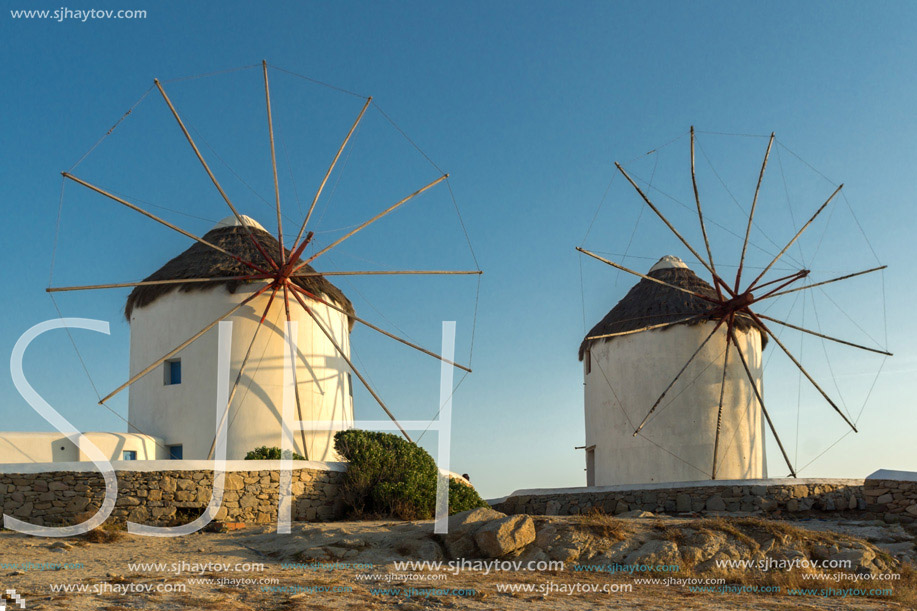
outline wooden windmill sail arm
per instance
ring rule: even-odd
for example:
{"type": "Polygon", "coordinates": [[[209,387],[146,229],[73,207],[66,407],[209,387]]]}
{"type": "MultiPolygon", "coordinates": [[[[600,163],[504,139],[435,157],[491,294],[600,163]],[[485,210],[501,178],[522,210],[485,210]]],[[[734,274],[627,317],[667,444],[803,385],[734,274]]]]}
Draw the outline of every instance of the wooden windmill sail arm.
{"type": "Polygon", "coordinates": [[[849,346],[887,356],[893,356],[893,354],[884,350],[872,348],[830,336],[808,329],[759,313],[756,315],[761,318],[781,325],[796,330],[818,337],[849,346]]]}
{"type": "Polygon", "coordinates": [[[272,116],[272,112],[267,64],[263,59],[262,63],[265,93],[267,118],[271,153],[277,220],[280,263],[281,268],[285,263],[285,254],[279,186],[272,116]]]}
{"type": "Polygon", "coordinates": [[[368,275],[480,275],[484,272],[480,270],[372,270],[368,271],[348,271],[326,272],[303,272],[289,276],[294,279],[300,278],[324,276],[345,276],[368,275]]]}
{"type": "Polygon", "coordinates": [[[264,280],[272,277],[263,273],[258,275],[234,276],[202,278],[172,279],[140,281],[140,282],[119,283],[58,287],[49,287],[45,289],[48,293],[88,290],[92,290],[118,288],[192,283],[200,283],[234,281],[264,280]]]}
{"type": "Polygon", "coordinates": [[[349,313],[339,306],[291,282],[292,289],[332,309],[349,317],[355,321],[360,323],[382,334],[414,349],[469,373],[472,373],[471,369],[465,366],[449,360],[433,352],[389,332],[353,314],[349,313]]]}
{"type": "Polygon", "coordinates": [[[798,291],[805,290],[818,287],[832,283],[852,278],[858,276],[886,269],[888,265],[883,265],[881,266],[853,273],[837,277],[831,279],[786,290],[768,295],[769,296],[758,298],[760,299],[777,297],[798,291]]]}
{"type": "MultiPolygon", "coordinates": [[[[615,165],[619,171],[624,176],[654,213],[659,217],[675,236],[679,239],[698,261],[710,272],[713,277],[715,282],[720,281],[718,275],[712,267],[687,241],[658,209],[645,194],[619,163],[615,162],[615,165]]],[[[737,293],[730,287],[723,282],[723,287],[734,297],[737,293]]]]}
{"type": "Polygon", "coordinates": [[[587,336],[584,340],[589,341],[605,339],[633,334],[651,330],[665,328],[679,324],[683,324],[702,318],[704,315],[696,315],[669,322],[650,325],[641,328],[618,332],[591,336],[587,336]]]}
{"type": "Polygon", "coordinates": [[[328,169],[325,174],[313,199],[305,219],[293,243],[291,248],[295,250],[311,217],[320,196],[340,157],[372,101],[371,95],[366,101],[339,148],[336,153],[328,169]]]}
{"type": "Polygon", "coordinates": [[[776,440],[783,457],[790,471],[792,477],[797,477],[795,470],[790,460],[774,425],[766,408],[755,379],[751,372],[746,359],[734,333],[731,329],[730,332],[730,338],[735,346],[748,379],[770,429],[776,440]]]}
{"type": "Polygon", "coordinates": [[[744,311],[770,336],[816,389],[831,406],[851,428],[854,432],[858,432],[856,427],[812,377],[802,365],[792,354],[774,333],[769,329],[758,315],[750,310],[744,311]]]}
{"type": "Polygon", "coordinates": [[[388,416],[396,425],[404,436],[409,442],[414,443],[413,439],[409,435],[362,374],[354,366],[350,359],[345,353],[333,336],[311,309],[303,300],[295,289],[293,295],[327,338],[341,357],[388,416]]]}
{"type": "Polygon", "coordinates": [[[179,352],[198,339],[221,321],[227,318],[239,310],[251,301],[262,294],[269,289],[272,285],[266,285],[245,299],[225,313],[207,325],[188,339],[156,361],[138,373],[133,376],[126,382],[101,399],[98,403],[103,404],[108,400],[135,382],[149,373],[159,365],[179,352]]]}
{"type": "Polygon", "coordinates": [[[714,275],[714,283],[719,299],[723,299],[721,283],[717,282],[718,276],[716,270],[711,248],[703,217],[702,209],[699,196],[699,192],[696,179],[695,164],[695,133],[693,124],[690,128],[690,148],[691,174],[693,190],[701,229],[710,265],[711,271],[714,275]]]}
{"type": "Polygon", "coordinates": [[[632,436],[637,436],[668,392],[675,384],[691,363],[714,335],[723,322],[723,319],[719,319],[716,324],[715,327],[695,351],[669,384],[663,391],[639,425],[635,430],[632,436]]]}
{"type": "Polygon", "coordinates": [[[243,219],[216,178],[191,136],[180,116],[162,86],[158,79],[154,79],[154,83],[165,101],[184,135],[204,169],[226,203],[239,223],[247,233],[257,249],[268,264],[272,267],[276,269],[278,266],[255,237],[251,228],[243,219]]]}
{"type": "Polygon", "coordinates": [[[740,283],[749,240],[760,189],[771,149],[776,135],[773,131],[770,136],[760,171],[751,207],[741,254],[735,282],[735,291],[739,292],[740,283]]]}
{"type": "Polygon", "coordinates": [[[360,225],[318,252],[314,254],[306,260],[301,262],[292,269],[294,273],[321,255],[335,247],[358,232],[387,215],[417,196],[449,177],[445,174],[409,195],[360,225]]]}
{"type": "Polygon", "coordinates": [[[717,300],[704,295],[652,277],[635,271],[618,264],[587,250],[576,246],[576,250],[618,269],[639,277],[675,290],[683,292],[708,302],[719,304],[717,300]]]}
{"type": "MultiPolygon", "coordinates": [[[[294,348],[291,348],[291,353],[288,355],[291,361],[291,367],[293,375],[294,394],[297,408],[297,414],[299,421],[303,420],[298,378],[296,371],[296,355],[292,351],[294,348]]],[[[283,291],[286,319],[289,324],[292,320],[289,304],[289,291],[286,281],[283,285],[283,291]]],[[[300,430],[303,452],[303,456],[308,460],[308,450],[306,440],[306,430],[298,426],[300,430]]],[[[298,344],[297,338],[291,338],[294,347],[298,344]]],[[[288,342],[284,341],[284,353],[286,353],[288,342]]]]}
{"type": "Polygon", "coordinates": [[[802,234],[821,213],[841,190],[845,185],[841,184],[816,211],[808,221],[803,225],[789,242],[750,284],[748,290],[752,290],[756,284],[788,250],[802,234]]]}
{"type": "Polygon", "coordinates": [[[724,358],[723,368],[716,423],[711,476],[711,479],[716,479],[719,443],[721,428],[723,407],[725,395],[725,387],[728,369],[730,348],[730,342],[729,340],[734,320],[732,315],[727,322],[727,329],[726,348],[724,358]]]}
{"type": "Polygon", "coordinates": [[[260,273],[267,273],[267,270],[243,259],[221,247],[182,229],[175,225],[125,200],[94,185],[74,176],[67,172],[62,172],[62,176],[84,186],[121,204],[179,233],[228,256],[254,270],[260,273]]]}
{"type": "MultiPolygon", "coordinates": [[[[251,340],[245,354],[234,382],[232,386],[226,403],[215,431],[220,431],[228,415],[234,396],[241,381],[256,340],[270,309],[278,289],[274,288],[271,291],[270,297],[259,323],[256,327],[251,340]]],[[[215,435],[207,455],[207,460],[212,459],[215,447],[216,435],[215,435]]]]}

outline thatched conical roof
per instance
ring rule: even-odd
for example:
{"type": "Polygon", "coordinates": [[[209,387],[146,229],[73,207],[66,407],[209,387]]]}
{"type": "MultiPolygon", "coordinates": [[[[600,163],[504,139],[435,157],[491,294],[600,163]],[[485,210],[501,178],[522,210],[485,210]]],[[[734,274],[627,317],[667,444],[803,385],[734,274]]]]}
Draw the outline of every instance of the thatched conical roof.
{"type": "MultiPolygon", "coordinates": [[[[206,245],[197,242],[143,280],[153,280],[231,277],[257,273],[240,262],[206,245]]],[[[202,237],[206,240],[243,259],[263,268],[267,265],[245,229],[233,219],[223,220],[202,237]]],[[[162,296],[175,291],[185,292],[206,291],[222,287],[233,294],[244,281],[228,280],[224,282],[212,282],[184,283],[135,287],[128,297],[125,308],[125,315],[129,322],[133,309],[146,307],[162,296]]],[[[351,315],[355,313],[351,302],[340,289],[320,275],[295,279],[296,284],[315,294],[329,298],[351,315]]],[[[254,221],[244,216],[255,237],[275,261],[279,261],[280,246],[277,240],[254,221]]],[[[310,273],[315,271],[310,265],[302,267],[300,273],[310,273]]],[[[290,250],[285,249],[289,259],[290,250]]]]}
{"type": "MultiPolygon", "coordinates": [[[[637,330],[653,325],[676,321],[693,315],[710,313],[717,306],[705,300],[642,278],[609,313],[587,333],[586,337],[637,330]]],[[[677,257],[665,256],[645,275],[712,298],[717,298],[716,290],[692,271],[677,257]]],[[[767,336],[748,316],[738,315],[735,321],[736,328],[745,332],[752,327],[757,328],[762,339],[762,348],[766,345],[767,336]]],[[[595,340],[584,339],[579,348],[579,360],[583,359],[585,351],[593,342],[610,341],[615,338],[604,338],[595,340]]],[[[705,322],[703,317],[690,322],[681,323],[690,325],[705,322]]]]}

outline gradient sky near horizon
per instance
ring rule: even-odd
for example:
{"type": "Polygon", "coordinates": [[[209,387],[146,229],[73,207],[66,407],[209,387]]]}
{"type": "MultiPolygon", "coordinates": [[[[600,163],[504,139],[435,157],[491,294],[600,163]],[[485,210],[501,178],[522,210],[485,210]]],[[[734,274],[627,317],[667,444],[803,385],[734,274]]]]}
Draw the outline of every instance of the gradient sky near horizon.
{"type": "MultiPolygon", "coordinates": [[[[45,291],[54,254],[54,285],[140,280],[191,243],[72,183],[66,186],[58,225],[61,177],[160,77],[239,210],[271,228],[273,193],[260,61],[372,97],[386,115],[372,107],[315,215],[318,246],[446,171],[474,250],[472,258],[448,190],[443,184],[340,248],[319,269],[474,268],[475,258],[485,273],[480,284],[471,373],[455,393],[452,468],[469,473],[485,497],[503,496],[516,489],[584,485],[582,369],[575,353],[585,333],[637,280],[574,252],[580,244],[644,273],[662,254],[680,255],[700,274],[701,268],[615,172],[612,161],[620,160],[696,247],[703,248],[690,189],[687,129],[698,129],[698,178],[718,262],[733,271],[768,133],[778,138],[763,182],[748,265],[761,268],[841,181],[846,188],[781,262],[780,272],[811,268],[813,281],[886,263],[887,271],[775,303],[771,315],[895,353],[891,360],[787,332],[781,335],[859,425],[854,436],[773,347],[766,348],[765,396],[803,477],[862,477],[879,468],[917,470],[915,392],[914,254],[917,109],[917,5],[901,2],[694,2],[421,2],[253,3],[99,2],[80,8],[147,9],[146,20],[59,21],[0,17],[4,61],[0,64],[3,278],[10,291],[1,304],[0,353],[9,354],[22,332],[59,314],[45,291]],[[182,77],[253,65],[257,67],[181,81],[182,77]],[[386,119],[387,114],[435,164],[430,163],[386,119]]],[[[151,210],[199,235],[228,213],[154,90],[73,173],[151,206],[151,210]]],[[[129,330],[121,312],[127,291],[57,296],[62,314],[110,321],[111,336],[74,331],[91,383],[64,331],[37,339],[25,358],[25,372],[35,389],[82,430],[125,430],[124,421],[95,402],[127,378],[129,330]]],[[[286,227],[297,226],[333,153],[362,104],[361,98],[272,69],[271,78],[286,227]]],[[[361,278],[339,283],[364,317],[438,350],[441,320],[458,320],[458,357],[470,354],[476,279],[361,278]]],[[[363,329],[352,336],[355,359],[401,418],[431,418],[437,410],[439,364],[363,329]]],[[[51,430],[17,393],[9,373],[0,374],[0,430],[51,430]]],[[[384,417],[362,391],[356,397],[357,418],[384,417]]],[[[18,0],[3,3],[9,9],[58,9],[61,3],[18,0]]],[[[770,475],[784,475],[772,436],[768,439],[770,475]]],[[[126,396],[111,407],[126,418],[126,396]]],[[[423,446],[435,451],[435,437],[427,433],[423,446]]]]}

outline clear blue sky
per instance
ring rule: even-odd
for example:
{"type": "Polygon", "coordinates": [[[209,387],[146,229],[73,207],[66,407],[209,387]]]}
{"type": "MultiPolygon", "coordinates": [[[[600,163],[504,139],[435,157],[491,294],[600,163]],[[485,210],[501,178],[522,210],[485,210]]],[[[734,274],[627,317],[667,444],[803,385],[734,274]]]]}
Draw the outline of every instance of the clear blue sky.
{"type": "MultiPolygon", "coordinates": [[[[819,293],[813,308],[788,301],[772,311],[857,341],[884,343],[883,300],[887,306],[890,358],[859,420],[860,428],[803,471],[806,476],[863,476],[878,468],[917,469],[912,301],[917,86],[912,76],[917,60],[917,7],[907,3],[564,2],[442,3],[317,2],[196,4],[140,1],[132,3],[92,2],[94,8],[147,9],[144,20],[41,21],[0,16],[4,60],[0,65],[4,282],[0,352],[8,354],[21,332],[58,314],[46,293],[60,192],[60,171],[70,168],[158,77],[163,80],[268,62],[373,97],[440,167],[447,171],[483,270],[472,373],[456,394],[452,463],[492,498],[519,488],[584,484],[583,442],[582,371],[575,354],[586,324],[591,327],[635,281],[575,253],[613,175],[612,161],[637,159],[626,167],[682,202],[691,202],[685,136],[649,158],[640,155],[685,133],[691,123],[708,132],[778,135],[781,171],[774,153],[764,183],[755,243],[784,242],[834,188],[787,151],[792,150],[846,191],[829,223],[814,226],[801,251],[818,279],[876,264],[849,211],[854,211],[886,271],[884,300],[879,275],[827,293],[851,318],[819,293]]],[[[198,234],[227,213],[154,93],[74,172],[99,184],[177,212],[155,209],[198,234]]],[[[273,199],[258,69],[165,84],[176,103],[208,145],[203,151],[242,210],[269,225],[272,212],[226,168],[232,166],[261,197],[273,199]]],[[[68,184],[57,248],[55,285],[139,280],[190,243],[68,184]]],[[[273,71],[276,119],[283,142],[283,207],[293,226],[319,179],[361,101],[273,71]]],[[[474,267],[446,190],[440,187],[352,242],[321,269],[474,267]]],[[[357,136],[352,159],[316,229],[324,240],[438,176],[374,110],[357,136]]],[[[468,352],[476,281],[360,279],[341,285],[365,316],[437,349],[440,320],[458,319],[460,354],[468,352]]],[[[124,422],[101,408],[64,332],[41,338],[25,362],[34,386],[82,430],[123,430],[124,422]]],[[[399,416],[429,418],[436,410],[438,364],[361,330],[353,335],[354,352],[399,416]]],[[[615,179],[585,244],[644,272],[663,253],[691,257],[648,212],[637,221],[641,203],[615,179]]],[[[797,396],[798,375],[776,354],[765,375],[766,396],[802,467],[844,434],[835,414],[806,388],[797,396]]],[[[120,314],[126,292],[58,297],[63,314],[110,320],[112,336],[75,335],[98,390],[111,390],[127,377],[128,328],[120,314]]],[[[856,416],[882,359],[830,345],[830,370],[821,343],[784,335],[856,416]]],[[[766,139],[701,134],[698,140],[741,206],[748,208],[766,139]]],[[[736,233],[744,230],[742,215],[700,156],[697,167],[711,217],[736,233]]],[[[0,429],[36,430],[49,428],[16,393],[8,373],[0,376],[0,429]]],[[[698,247],[696,221],[672,200],[653,194],[698,247]]],[[[716,228],[713,242],[723,261],[736,262],[737,242],[716,228]]],[[[382,414],[365,394],[357,396],[357,417],[378,418],[382,414]]],[[[4,2],[10,8],[60,8],[60,3],[4,2]]],[[[750,264],[766,262],[764,253],[752,250],[750,264]]],[[[772,474],[781,475],[771,443],[772,474]]],[[[126,399],[111,404],[126,417],[126,399]]]]}

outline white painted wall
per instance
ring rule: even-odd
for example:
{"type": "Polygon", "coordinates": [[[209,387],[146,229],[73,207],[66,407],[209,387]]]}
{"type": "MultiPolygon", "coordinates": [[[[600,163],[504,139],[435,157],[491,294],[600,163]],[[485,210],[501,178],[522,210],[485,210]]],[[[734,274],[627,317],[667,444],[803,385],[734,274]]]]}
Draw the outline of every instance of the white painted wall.
{"type": "MultiPolygon", "coordinates": [[[[0,464],[9,463],[39,463],[89,461],[88,455],[59,432],[1,432],[0,437],[0,464]]],[[[83,434],[104,453],[109,460],[122,460],[123,451],[137,451],[137,460],[153,460],[166,458],[166,452],[161,446],[163,441],[150,436],[132,433],[89,432],[83,434]]]]}
{"type": "MultiPolygon", "coordinates": [[[[175,356],[181,358],[182,382],[178,385],[165,385],[163,364],[133,384],[129,392],[129,422],[139,430],[163,438],[167,445],[183,445],[183,459],[203,459],[207,457],[216,429],[217,328],[215,327],[175,356]]],[[[240,459],[257,446],[281,446],[281,422],[285,315],[282,294],[278,293],[265,324],[259,333],[241,383],[232,402],[228,420],[227,459],[240,459]]],[[[257,290],[255,285],[246,285],[231,294],[222,286],[203,291],[168,293],[144,308],[134,308],[131,318],[130,370],[132,375],[157,360],[257,290]]],[[[308,315],[291,297],[291,316],[298,324],[298,351],[297,372],[304,420],[330,420],[353,424],[353,405],[346,364],[329,341],[308,315]]],[[[230,384],[234,381],[269,297],[265,293],[249,303],[229,318],[233,323],[230,384]]],[[[315,462],[340,460],[333,448],[333,431],[306,432],[306,454],[303,450],[300,432],[295,433],[295,450],[315,462]]],[[[309,301],[310,306],[349,357],[349,330],[347,317],[321,304],[309,301]]]]}
{"type": "MultiPolygon", "coordinates": [[[[587,480],[594,486],[709,480],[712,467],[714,442],[726,337],[725,329],[721,327],[682,375],[637,437],[632,434],[659,396],[711,331],[714,323],[681,325],[622,336],[591,345],[590,372],[585,374],[585,405],[586,447],[595,445],[594,477],[587,480]]],[[[763,419],[750,383],[733,347],[727,372],[716,479],[760,479],[766,477],[763,419]]],[[[737,332],[737,337],[761,392],[763,388],[760,337],[755,329],[747,333],[737,332]]]]}

